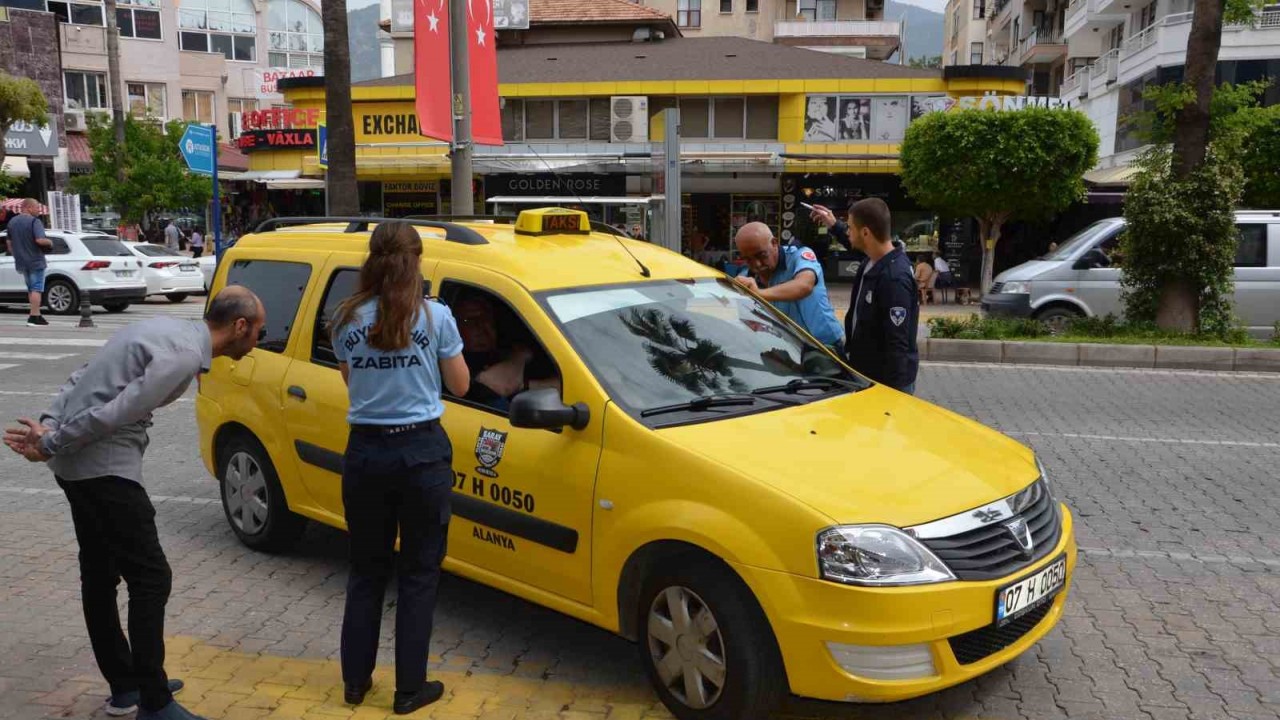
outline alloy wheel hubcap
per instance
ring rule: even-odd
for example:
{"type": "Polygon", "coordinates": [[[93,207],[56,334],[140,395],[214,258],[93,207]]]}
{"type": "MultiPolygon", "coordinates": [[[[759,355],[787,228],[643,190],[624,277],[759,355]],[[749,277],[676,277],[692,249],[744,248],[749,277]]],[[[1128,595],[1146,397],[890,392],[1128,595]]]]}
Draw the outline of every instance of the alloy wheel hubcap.
{"type": "Polygon", "coordinates": [[[683,587],[669,587],[655,597],[649,610],[647,635],[650,653],[660,679],[664,685],[678,700],[693,709],[705,709],[714,704],[721,696],[727,675],[724,643],[717,621],[710,608],[695,592],[683,587]]]}
{"type": "Polygon", "coordinates": [[[55,285],[49,289],[47,302],[52,309],[59,312],[68,310],[71,306],[71,291],[63,285],[55,285]]]}
{"type": "Polygon", "coordinates": [[[251,535],[260,533],[267,523],[269,515],[269,507],[265,479],[261,466],[252,456],[244,452],[237,452],[230,458],[225,475],[225,500],[228,513],[232,522],[241,532],[251,535]]]}

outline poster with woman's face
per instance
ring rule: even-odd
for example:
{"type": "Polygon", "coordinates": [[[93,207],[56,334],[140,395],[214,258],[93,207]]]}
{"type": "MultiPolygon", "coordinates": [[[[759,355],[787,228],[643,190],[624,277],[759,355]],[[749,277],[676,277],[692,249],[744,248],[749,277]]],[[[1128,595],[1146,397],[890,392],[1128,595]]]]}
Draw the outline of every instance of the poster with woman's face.
{"type": "Polygon", "coordinates": [[[908,116],[907,97],[881,97],[874,99],[873,108],[873,121],[872,130],[874,139],[884,141],[899,141],[904,137],[908,116]]]}
{"type": "Polygon", "coordinates": [[[807,100],[804,142],[833,142],[837,140],[837,125],[836,120],[837,98],[833,96],[826,96],[810,95],[807,100]]]}
{"type": "Polygon", "coordinates": [[[911,98],[911,111],[910,120],[914,121],[931,112],[945,111],[950,107],[953,101],[946,95],[928,96],[918,95],[911,98]]]}
{"type": "Polygon", "coordinates": [[[839,131],[841,140],[870,140],[871,103],[869,98],[842,98],[840,102],[839,131]]]}

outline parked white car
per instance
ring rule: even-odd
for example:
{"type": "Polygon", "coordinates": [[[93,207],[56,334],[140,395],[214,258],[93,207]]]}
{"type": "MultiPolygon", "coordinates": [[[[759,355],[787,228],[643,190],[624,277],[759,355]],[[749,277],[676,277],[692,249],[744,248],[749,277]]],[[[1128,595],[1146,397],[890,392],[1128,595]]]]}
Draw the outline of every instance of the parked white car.
{"type": "Polygon", "coordinates": [[[197,259],[203,279],[203,288],[206,295],[209,291],[217,265],[217,260],[215,256],[211,254],[209,255],[203,255],[197,259]]]}
{"type": "Polygon", "coordinates": [[[163,295],[173,302],[181,302],[187,299],[190,295],[205,292],[206,286],[200,267],[199,259],[192,258],[161,245],[139,242],[125,242],[126,247],[143,260],[143,276],[146,282],[148,296],[163,295]]]}
{"type": "MultiPolygon", "coordinates": [[[[69,315],[78,313],[81,294],[87,291],[91,303],[103,307],[110,312],[123,312],[131,303],[142,302],[147,295],[147,286],[143,276],[143,261],[116,238],[96,233],[76,233],[50,230],[46,233],[54,245],[46,254],[47,265],[43,303],[52,314],[69,315]]],[[[0,254],[0,303],[26,305],[27,292],[23,276],[17,272],[13,258],[8,252],[7,233],[0,233],[3,250],[0,254]]]]}

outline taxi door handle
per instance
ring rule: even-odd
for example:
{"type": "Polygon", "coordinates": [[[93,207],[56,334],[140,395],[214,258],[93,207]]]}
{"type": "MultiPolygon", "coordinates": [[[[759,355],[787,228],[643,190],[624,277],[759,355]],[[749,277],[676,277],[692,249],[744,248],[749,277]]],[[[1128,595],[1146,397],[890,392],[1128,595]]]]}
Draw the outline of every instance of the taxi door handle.
{"type": "Polygon", "coordinates": [[[305,389],[297,385],[293,385],[288,388],[287,392],[291,396],[304,401],[308,398],[305,389]]]}

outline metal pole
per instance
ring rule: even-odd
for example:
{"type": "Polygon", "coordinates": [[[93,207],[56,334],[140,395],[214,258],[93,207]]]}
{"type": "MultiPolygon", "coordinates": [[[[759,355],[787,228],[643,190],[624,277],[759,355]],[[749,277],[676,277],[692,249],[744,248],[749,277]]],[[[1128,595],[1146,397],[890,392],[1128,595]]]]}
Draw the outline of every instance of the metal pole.
{"type": "Polygon", "coordinates": [[[217,126],[211,124],[212,148],[213,157],[212,164],[212,219],[216,259],[219,263],[222,257],[221,210],[218,176],[218,153],[217,126]]]}
{"type": "Polygon", "coordinates": [[[454,136],[451,158],[451,213],[455,215],[474,215],[474,198],[472,187],[471,101],[469,75],[469,33],[468,22],[469,0],[450,0],[451,73],[453,94],[454,136]]]}

